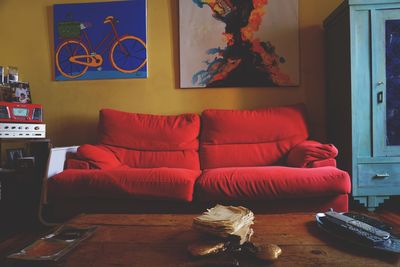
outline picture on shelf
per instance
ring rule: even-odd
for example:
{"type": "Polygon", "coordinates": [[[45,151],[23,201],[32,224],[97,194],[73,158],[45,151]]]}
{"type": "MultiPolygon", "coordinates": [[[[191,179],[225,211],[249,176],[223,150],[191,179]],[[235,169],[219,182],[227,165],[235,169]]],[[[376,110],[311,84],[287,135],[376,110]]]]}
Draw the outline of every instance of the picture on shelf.
{"type": "Polygon", "coordinates": [[[11,88],[11,92],[12,96],[11,95],[12,101],[13,102],[17,102],[25,104],[31,104],[32,102],[30,90],[29,85],[29,83],[25,82],[16,82],[10,84],[11,88]]]}
{"type": "Polygon", "coordinates": [[[8,83],[11,83],[18,82],[19,78],[17,77],[19,76],[18,73],[18,68],[16,67],[10,67],[12,66],[8,67],[8,83]]]}

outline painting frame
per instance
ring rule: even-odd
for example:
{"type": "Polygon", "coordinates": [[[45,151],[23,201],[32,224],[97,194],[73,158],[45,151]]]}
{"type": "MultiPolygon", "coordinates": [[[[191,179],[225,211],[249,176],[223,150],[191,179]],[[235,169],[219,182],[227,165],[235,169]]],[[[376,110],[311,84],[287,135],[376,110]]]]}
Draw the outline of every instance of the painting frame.
{"type": "Polygon", "coordinates": [[[179,33],[180,55],[180,88],[231,87],[292,87],[300,85],[300,53],[298,0],[281,1],[277,0],[246,0],[234,2],[230,0],[209,1],[205,0],[179,0],[179,33]],[[290,16],[275,15],[274,10],[285,10],[290,16]],[[281,17],[292,18],[285,22],[281,17]],[[210,3],[216,3],[213,8],[210,3]],[[220,3],[219,9],[215,6],[220,3]],[[234,6],[238,3],[242,6],[234,6]]]}
{"type": "Polygon", "coordinates": [[[54,41],[54,49],[53,53],[54,61],[54,81],[113,79],[142,78],[148,78],[147,19],[147,0],[122,0],[124,1],[60,4],[53,5],[54,41]]]}

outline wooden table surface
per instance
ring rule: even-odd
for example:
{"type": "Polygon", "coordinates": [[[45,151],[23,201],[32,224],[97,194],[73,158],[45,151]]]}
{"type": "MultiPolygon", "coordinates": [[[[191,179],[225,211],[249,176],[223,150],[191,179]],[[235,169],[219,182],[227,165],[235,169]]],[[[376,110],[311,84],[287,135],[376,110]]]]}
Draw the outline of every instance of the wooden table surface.
{"type": "MultiPolygon", "coordinates": [[[[211,258],[198,260],[191,258],[187,252],[188,245],[205,237],[190,227],[194,215],[151,215],[93,214],[93,215],[80,215],[68,223],[78,225],[99,225],[95,234],[66,256],[54,266],[83,267],[134,266],[171,266],[186,267],[211,266],[210,262],[217,258],[211,258]]],[[[274,264],[262,264],[244,259],[240,259],[240,266],[353,266],[400,266],[400,256],[358,247],[351,244],[340,242],[320,230],[317,226],[313,214],[289,214],[257,215],[253,229],[255,233],[252,241],[259,243],[273,243],[279,245],[284,252],[274,264]]],[[[399,223],[394,230],[399,231],[399,223]]]]}

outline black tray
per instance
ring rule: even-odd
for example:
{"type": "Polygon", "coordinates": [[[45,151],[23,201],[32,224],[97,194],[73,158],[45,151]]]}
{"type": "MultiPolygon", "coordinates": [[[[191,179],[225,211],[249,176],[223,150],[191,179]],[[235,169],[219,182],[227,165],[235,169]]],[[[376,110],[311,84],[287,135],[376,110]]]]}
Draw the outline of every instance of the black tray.
{"type": "Polygon", "coordinates": [[[97,227],[94,226],[90,227],[79,227],[64,225],[52,233],[45,236],[35,241],[31,244],[19,251],[8,256],[8,259],[18,260],[37,261],[56,261],[66,254],[74,248],[80,243],[86,239],[91,236],[97,227]]]}

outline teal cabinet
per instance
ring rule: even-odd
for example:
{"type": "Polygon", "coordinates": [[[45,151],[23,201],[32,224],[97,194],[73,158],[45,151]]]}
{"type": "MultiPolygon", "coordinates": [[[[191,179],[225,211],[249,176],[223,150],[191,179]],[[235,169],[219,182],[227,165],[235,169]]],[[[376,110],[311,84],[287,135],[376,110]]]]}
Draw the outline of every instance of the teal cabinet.
{"type": "Polygon", "coordinates": [[[400,194],[400,0],[346,0],[324,21],[326,50],[327,90],[327,113],[328,135],[329,141],[338,146],[340,153],[338,160],[339,167],[349,172],[352,178],[352,194],[353,198],[373,210],[391,196],[400,194]]]}

